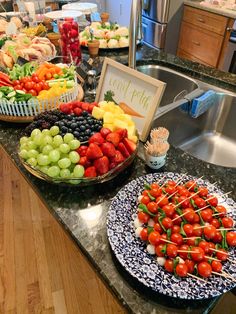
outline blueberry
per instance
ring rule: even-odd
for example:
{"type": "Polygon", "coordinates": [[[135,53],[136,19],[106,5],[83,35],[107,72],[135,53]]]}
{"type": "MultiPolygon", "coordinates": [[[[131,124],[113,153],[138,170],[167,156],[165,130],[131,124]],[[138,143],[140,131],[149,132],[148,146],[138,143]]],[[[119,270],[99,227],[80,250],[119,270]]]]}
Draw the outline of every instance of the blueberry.
{"type": "Polygon", "coordinates": [[[83,111],[82,113],[82,117],[83,115],[84,117],[88,116],[88,112],[87,111],[83,111]]]}
{"type": "Polygon", "coordinates": [[[81,125],[80,128],[81,131],[85,131],[86,129],[85,125],[81,125]]]}
{"type": "Polygon", "coordinates": [[[86,129],[90,128],[90,126],[87,122],[85,125],[86,129]]]}
{"type": "Polygon", "coordinates": [[[68,128],[64,126],[61,127],[61,132],[65,132],[64,133],[68,132],[68,128]]]}
{"type": "Polygon", "coordinates": [[[80,138],[80,133],[78,131],[74,131],[73,133],[76,138],[80,138]]]}
{"type": "Polygon", "coordinates": [[[88,130],[85,130],[84,134],[87,136],[91,134],[91,130],[90,129],[86,129],[88,130]]]}
{"type": "Polygon", "coordinates": [[[70,128],[74,130],[75,128],[76,130],[77,124],[78,123],[71,123],[70,126],[70,128]]]}
{"type": "Polygon", "coordinates": [[[60,121],[59,124],[60,129],[61,127],[65,126],[64,122],[60,121]]]}
{"type": "Polygon", "coordinates": [[[73,116],[72,115],[68,115],[67,118],[68,120],[72,120],[73,118],[73,116]]]}
{"type": "Polygon", "coordinates": [[[84,136],[84,141],[88,141],[89,140],[89,136],[84,136]]]}
{"type": "Polygon", "coordinates": [[[72,133],[74,131],[70,128],[69,127],[67,132],[69,133],[72,133]]]}

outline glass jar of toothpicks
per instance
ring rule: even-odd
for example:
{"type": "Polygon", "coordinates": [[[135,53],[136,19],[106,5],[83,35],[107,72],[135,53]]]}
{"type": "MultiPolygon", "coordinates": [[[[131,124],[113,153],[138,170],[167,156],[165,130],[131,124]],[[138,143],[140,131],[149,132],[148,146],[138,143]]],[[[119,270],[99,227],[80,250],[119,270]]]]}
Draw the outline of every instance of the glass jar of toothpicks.
{"type": "Polygon", "coordinates": [[[150,168],[154,169],[158,169],[164,166],[166,160],[166,156],[167,152],[169,149],[168,136],[169,138],[169,132],[166,128],[162,127],[160,127],[152,130],[150,134],[150,141],[147,141],[145,145],[144,144],[145,152],[145,157],[146,163],[150,168]]]}

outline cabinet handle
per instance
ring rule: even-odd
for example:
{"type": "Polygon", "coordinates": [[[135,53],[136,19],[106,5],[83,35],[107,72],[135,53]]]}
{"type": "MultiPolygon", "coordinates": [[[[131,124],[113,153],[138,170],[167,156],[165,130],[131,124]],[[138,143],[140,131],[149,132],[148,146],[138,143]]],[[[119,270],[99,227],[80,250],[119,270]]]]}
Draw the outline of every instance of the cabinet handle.
{"type": "Polygon", "coordinates": [[[192,41],[192,43],[198,46],[200,46],[200,42],[192,41]]]}
{"type": "Polygon", "coordinates": [[[205,20],[201,18],[197,18],[197,22],[198,21],[202,23],[205,23],[205,20]]]}
{"type": "Polygon", "coordinates": [[[230,32],[234,30],[234,28],[232,27],[228,27],[227,26],[226,31],[230,31],[230,32]]]}

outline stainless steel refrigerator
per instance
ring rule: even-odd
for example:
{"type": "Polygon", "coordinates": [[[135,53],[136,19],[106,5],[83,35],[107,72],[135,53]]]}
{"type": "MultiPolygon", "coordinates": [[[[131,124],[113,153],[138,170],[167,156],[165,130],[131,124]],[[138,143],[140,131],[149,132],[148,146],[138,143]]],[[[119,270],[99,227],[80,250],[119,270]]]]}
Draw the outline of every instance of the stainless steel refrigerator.
{"type": "Polygon", "coordinates": [[[143,42],[150,46],[155,48],[162,49],[169,53],[176,54],[180,29],[181,22],[183,11],[183,0],[143,0],[142,19],[143,42]]]}

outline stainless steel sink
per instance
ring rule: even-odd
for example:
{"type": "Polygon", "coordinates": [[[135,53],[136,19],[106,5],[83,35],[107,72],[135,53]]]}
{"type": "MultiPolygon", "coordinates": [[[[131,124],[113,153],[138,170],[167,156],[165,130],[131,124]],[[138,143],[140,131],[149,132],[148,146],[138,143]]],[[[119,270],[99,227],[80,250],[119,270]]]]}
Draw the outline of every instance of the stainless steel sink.
{"type": "Polygon", "coordinates": [[[152,77],[167,83],[163,97],[160,106],[164,106],[171,103],[175,100],[181,98],[195,89],[199,87],[196,81],[182,74],[168,68],[157,65],[141,65],[137,66],[137,70],[152,77]]]}
{"type": "Polygon", "coordinates": [[[147,65],[143,66],[138,66],[137,70],[167,83],[166,89],[161,103],[161,107],[171,103],[178,98],[179,93],[181,97],[185,93],[189,93],[198,87],[204,90],[214,89],[218,94],[217,101],[214,106],[202,115],[197,118],[191,118],[188,114],[184,113],[178,108],[174,109],[160,117],[153,120],[153,127],[163,126],[170,130],[170,135],[169,142],[174,146],[179,148],[200,159],[216,165],[228,167],[236,167],[236,94],[215,87],[210,85],[190,78],[182,74],[164,67],[156,65],[147,65]],[[187,91],[182,93],[182,91],[187,91]]]}

